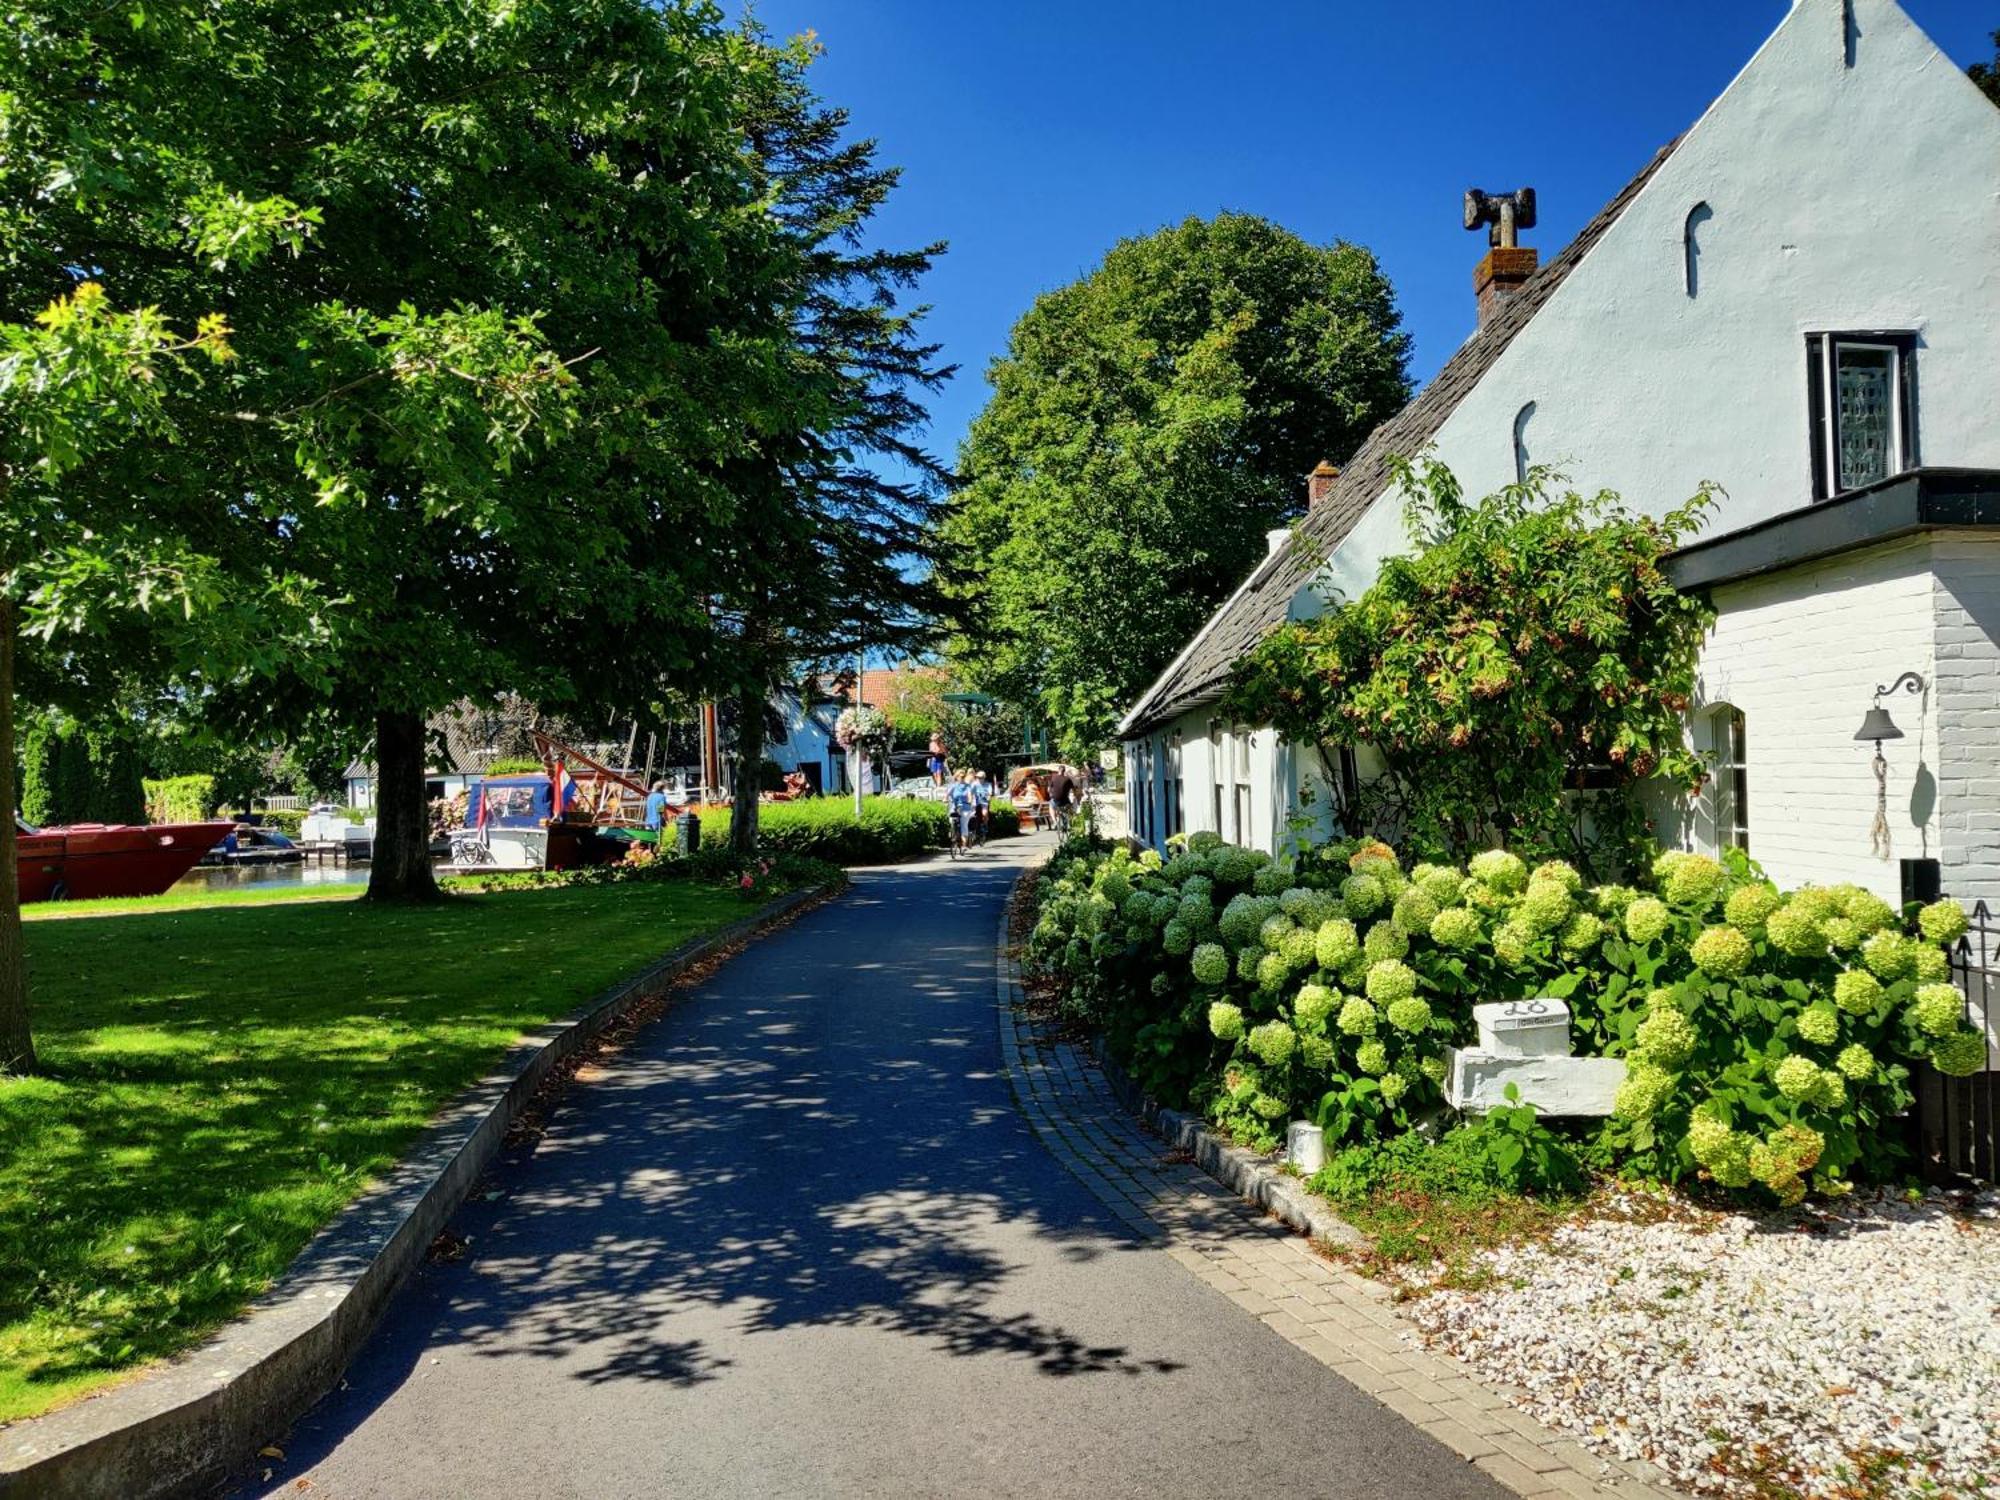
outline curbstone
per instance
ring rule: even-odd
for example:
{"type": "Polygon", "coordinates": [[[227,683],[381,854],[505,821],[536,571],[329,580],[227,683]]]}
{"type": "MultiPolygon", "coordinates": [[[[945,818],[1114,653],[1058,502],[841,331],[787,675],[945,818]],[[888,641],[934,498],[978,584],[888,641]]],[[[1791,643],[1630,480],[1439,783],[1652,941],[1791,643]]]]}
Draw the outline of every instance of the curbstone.
{"type": "Polygon", "coordinates": [[[687,943],[563,1017],[524,1034],[493,1072],[450,1103],[376,1186],[342,1210],[301,1251],[273,1288],[207,1341],[121,1385],[0,1431],[0,1498],[158,1500],[207,1494],[253,1463],[257,1452],[334,1387],[396,1293],[505,1143],[507,1129],[561,1064],[634,1007],[665,994],[686,971],[841,889],[837,885],[794,892],[719,931],[687,943]]]}

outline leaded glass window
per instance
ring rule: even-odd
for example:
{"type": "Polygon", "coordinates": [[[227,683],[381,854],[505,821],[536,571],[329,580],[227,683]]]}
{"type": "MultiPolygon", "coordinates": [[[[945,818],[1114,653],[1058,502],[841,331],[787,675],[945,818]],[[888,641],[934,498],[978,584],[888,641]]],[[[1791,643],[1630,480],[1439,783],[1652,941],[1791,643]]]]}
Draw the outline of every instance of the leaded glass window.
{"type": "Polygon", "coordinates": [[[1914,336],[1898,332],[1849,335],[1817,334],[1808,338],[1814,497],[1824,499],[1879,483],[1916,465],[1914,412],[1914,336]]]}

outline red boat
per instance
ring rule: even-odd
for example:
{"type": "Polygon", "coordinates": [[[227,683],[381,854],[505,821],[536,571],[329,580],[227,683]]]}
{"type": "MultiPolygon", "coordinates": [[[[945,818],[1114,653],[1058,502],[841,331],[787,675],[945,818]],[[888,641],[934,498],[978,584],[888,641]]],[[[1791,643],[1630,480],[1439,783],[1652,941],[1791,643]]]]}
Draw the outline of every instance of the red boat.
{"type": "Polygon", "coordinates": [[[234,825],[227,821],[143,826],[87,824],[35,829],[17,819],[18,865],[21,903],[53,900],[151,896],[165,892],[231,831],[234,825]]]}

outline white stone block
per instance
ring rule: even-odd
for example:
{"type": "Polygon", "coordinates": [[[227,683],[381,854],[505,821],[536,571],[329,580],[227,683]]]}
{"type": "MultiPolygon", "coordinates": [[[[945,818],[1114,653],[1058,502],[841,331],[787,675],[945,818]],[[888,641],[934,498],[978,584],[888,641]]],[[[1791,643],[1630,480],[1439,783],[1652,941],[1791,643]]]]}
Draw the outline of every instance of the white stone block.
{"type": "Polygon", "coordinates": [[[1481,1049],[1446,1048],[1447,1098],[1452,1107],[1466,1113],[1481,1114],[1513,1102],[1532,1104],[1541,1115],[1551,1117],[1604,1117],[1612,1113],[1616,1093],[1626,1074],[1626,1065],[1621,1059],[1554,1056],[1526,1057],[1499,1056],[1481,1049]],[[1518,1101],[1507,1099],[1509,1084],[1518,1090],[1518,1101]]]}
{"type": "Polygon", "coordinates": [[[1321,1127],[1306,1121],[1294,1121],[1289,1124],[1287,1138],[1287,1160],[1301,1175],[1309,1177],[1318,1172],[1325,1164],[1324,1133],[1321,1127]]]}
{"type": "Polygon", "coordinates": [[[1566,1002],[1551,997],[1526,1000],[1484,1003],[1473,1007],[1481,1051],[1502,1057],[1562,1057],[1570,1055],[1570,1012],[1566,1002]]]}

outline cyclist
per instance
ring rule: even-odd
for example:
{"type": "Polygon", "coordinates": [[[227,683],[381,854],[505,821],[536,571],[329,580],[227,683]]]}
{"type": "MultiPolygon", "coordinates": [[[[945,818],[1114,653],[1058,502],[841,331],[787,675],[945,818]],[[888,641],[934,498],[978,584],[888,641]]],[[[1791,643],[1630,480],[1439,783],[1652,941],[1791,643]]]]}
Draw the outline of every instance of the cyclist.
{"type": "Polygon", "coordinates": [[[955,858],[966,849],[971,822],[976,813],[977,804],[970,778],[970,772],[961,770],[948,785],[947,804],[951,816],[950,845],[952,854],[955,858]]]}
{"type": "Polygon", "coordinates": [[[990,808],[994,795],[993,783],[983,768],[975,773],[972,785],[975,807],[973,826],[977,843],[983,846],[987,839],[989,830],[990,808]]]}

